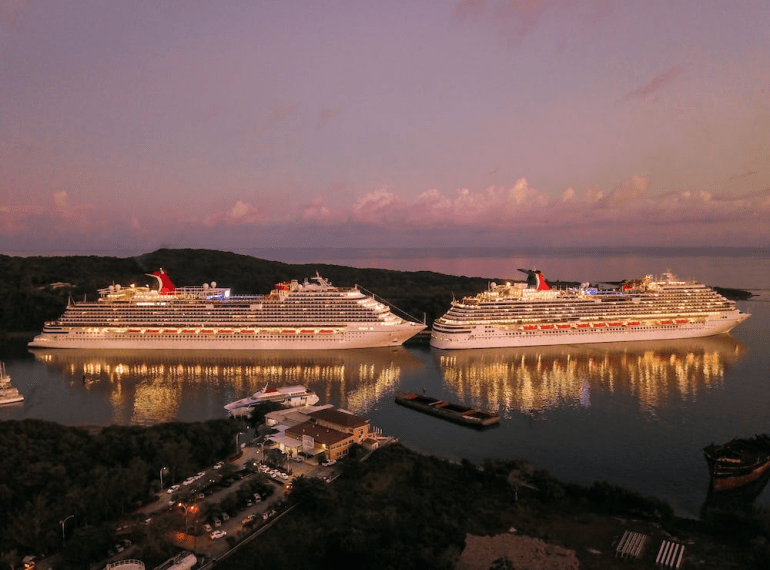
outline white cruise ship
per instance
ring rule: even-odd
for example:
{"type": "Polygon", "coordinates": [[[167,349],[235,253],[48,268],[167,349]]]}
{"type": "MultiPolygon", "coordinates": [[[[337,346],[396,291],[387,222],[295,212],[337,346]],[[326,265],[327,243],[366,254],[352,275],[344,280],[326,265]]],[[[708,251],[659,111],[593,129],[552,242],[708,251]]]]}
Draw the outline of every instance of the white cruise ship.
{"type": "Polygon", "coordinates": [[[649,275],[641,279],[623,282],[618,289],[602,290],[583,284],[578,288],[552,290],[538,270],[519,270],[528,274],[527,282],[501,285],[491,284],[488,290],[475,296],[453,301],[450,310],[433,324],[430,345],[439,349],[489,348],[631,341],[704,337],[727,332],[750,316],[736,309],[735,304],[701,283],[679,280],[669,272],[658,278],[649,275]]]}
{"type": "Polygon", "coordinates": [[[158,288],[114,285],[99,291],[101,297],[95,301],[71,302],[58,320],[46,323],[42,332],[29,343],[29,347],[85,349],[196,349],[256,350],[267,349],[344,349],[401,345],[405,341],[426,328],[425,324],[394,314],[388,305],[357,287],[336,287],[318,275],[311,281],[279,283],[269,295],[234,296],[228,288],[218,288],[215,283],[198,287],[175,287],[163,269],[150,274],[158,280],[158,288]]]}
{"type": "Polygon", "coordinates": [[[256,392],[252,395],[242,399],[226,404],[224,407],[232,417],[236,417],[248,415],[255,406],[264,402],[275,402],[290,407],[311,406],[319,402],[319,398],[316,393],[308,390],[305,386],[298,385],[275,388],[268,388],[266,385],[263,390],[256,392]]]}

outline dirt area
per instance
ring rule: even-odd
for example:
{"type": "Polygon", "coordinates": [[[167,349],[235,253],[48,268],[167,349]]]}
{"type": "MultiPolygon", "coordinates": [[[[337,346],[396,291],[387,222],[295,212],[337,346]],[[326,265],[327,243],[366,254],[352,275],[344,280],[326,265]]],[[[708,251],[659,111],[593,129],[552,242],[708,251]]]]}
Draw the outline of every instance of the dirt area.
{"type": "Polygon", "coordinates": [[[620,567],[628,570],[657,568],[655,561],[663,540],[673,540],[685,545],[681,568],[697,568],[701,570],[717,570],[755,568],[754,564],[746,561],[750,557],[736,546],[714,541],[712,537],[699,531],[696,524],[684,523],[676,534],[668,533],[657,523],[587,513],[579,516],[518,511],[508,516],[512,531],[495,537],[468,537],[458,570],[488,569],[494,560],[504,555],[511,561],[515,569],[538,570],[567,569],[614,570],[620,567]],[[648,538],[639,558],[620,558],[616,556],[616,547],[626,530],[645,534],[648,538]],[[475,556],[479,558],[480,564],[471,562],[475,556]]]}
{"type": "Polygon", "coordinates": [[[490,537],[482,537],[470,535],[466,535],[466,545],[456,570],[487,570],[493,565],[494,561],[504,557],[512,563],[513,568],[520,568],[544,570],[579,570],[580,564],[574,552],[545,542],[541,540],[512,534],[506,534],[490,537]]]}

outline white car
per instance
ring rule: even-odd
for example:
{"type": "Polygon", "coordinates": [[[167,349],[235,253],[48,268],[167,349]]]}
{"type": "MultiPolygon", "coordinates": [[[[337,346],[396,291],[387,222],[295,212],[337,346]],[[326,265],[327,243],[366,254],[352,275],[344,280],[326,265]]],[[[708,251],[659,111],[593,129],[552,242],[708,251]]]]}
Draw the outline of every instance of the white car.
{"type": "Polygon", "coordinates": [[[217,463],[212,467],[216,470],[220,469],[225,464],[221,461],[217,463]]]}
{"type": "Polygon", "coordinates": [[[218,539],[223,537],[227,535],[226,531],[222,530],[216,530],[211,533],[211,539],[218,539]]]}

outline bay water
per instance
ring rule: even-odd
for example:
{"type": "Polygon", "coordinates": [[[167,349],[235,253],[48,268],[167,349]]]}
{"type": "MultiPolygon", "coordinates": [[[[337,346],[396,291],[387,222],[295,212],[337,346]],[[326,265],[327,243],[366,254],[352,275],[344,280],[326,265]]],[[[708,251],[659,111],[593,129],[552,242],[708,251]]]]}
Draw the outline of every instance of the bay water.
{"type": "MultiPolygon", "coordinates": [[[[737,305],[752,316],[730,334],[703,339],[660,342],[575,345],[542,348],[439,351],[423,345],[344,351],[268,351],[264,352],[152,351],[30,351],[22,341],[3,341],[0,356],[25,399],[24,403],[0,407],[0,420],[35,418],[82,426],[149,424],[168,421],[194,421],[225,417],[224,404],[266,387],[301,383],[318,393],[322,403],[330,403],[370,419],[373,425],[413,449],[459,461],[464,458],[480,464],[487,458],[522,458],[566,481],[589,485],[599,479],[669,501],[679,515],[698,517],[708,494],[709,476],[701,450],[706,444],[770,432],[770,258],[767,250],[556,250],[530,253],[504,249],[428,250],[313,250],[271,249],[240,252],[289,263],[332,264],[500,278],[519,278],[515,268],[539,267],[547,278],[574,281],[613,281],[667,271],[711,285],[752,290],[756,296],[737,305]],[[394,391],[417,391],[501,413],[501,425],[484,431],[472,430],[395,405],[394,391]]],[[[755,502],[770,507],[770,492],[764,489],[755,502]]]]}

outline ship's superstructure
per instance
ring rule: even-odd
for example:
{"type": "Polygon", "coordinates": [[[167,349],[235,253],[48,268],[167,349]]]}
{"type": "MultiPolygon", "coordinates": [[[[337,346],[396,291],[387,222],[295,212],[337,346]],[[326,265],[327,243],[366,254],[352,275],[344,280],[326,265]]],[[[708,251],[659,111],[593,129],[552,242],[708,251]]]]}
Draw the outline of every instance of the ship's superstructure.
{"type": "Polygon", "coordinates": [[[430,346],[441,349],[509,347],[687,338],[709,336],[729,331],[750,315],[737,310],[734,303],[701,283],[681,280],[669,272],[658,278],[649,275],[641,279],[623,282],[617,289],[601,289],[584,284],[577,288],[552,289],[538,270],[519,270],[528,274],[528,283],[490,284],[488,290],[477,295],[453,301],[450,310],[433,324],[430,346]]]}
{"type": "Polygon", "coordinates": [[[388,305],[358,287],[337,287],[318,275],[311,280],[279,283],[269,295],[234,296],[228,288],[221,288],[212,283],[197,287],[175,287],[165,272],[161,270],[152,274],[158,281],[158,288],[114,285],[99,291],[101,297],[95,301],[71,302],[58,320],[46,323],[42,332],[29,343],[30,347],[89,349],[99,348],[122,349],[247,349],[340,349],[399,345],[425,328],[423,323],[394,314],[388,305]]]}

